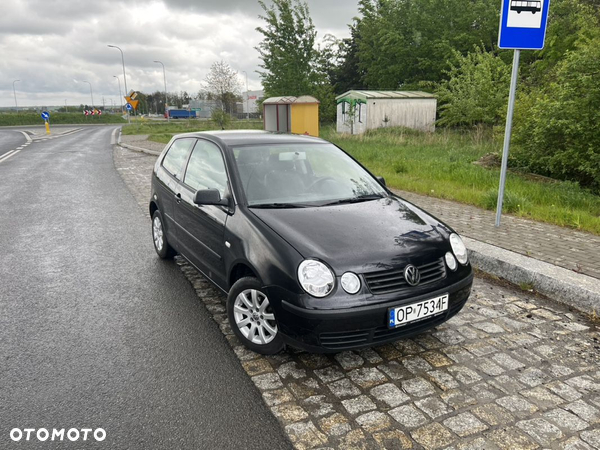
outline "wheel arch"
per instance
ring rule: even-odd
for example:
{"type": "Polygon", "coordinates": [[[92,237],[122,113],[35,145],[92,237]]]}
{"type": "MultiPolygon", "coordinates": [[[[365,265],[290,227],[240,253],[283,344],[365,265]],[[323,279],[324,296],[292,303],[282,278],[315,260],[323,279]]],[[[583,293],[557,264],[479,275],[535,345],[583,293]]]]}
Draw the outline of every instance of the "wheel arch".
{"type": "Polygon", "coordinates": [[[235,282],[242,278],[247,277],[252,277],[258,279],[261,284],[262,284],[261,278],[255,268],[250,264],[246,261],[237,261],[233,263],[229,272],[228,281],[228,289],[232,289],[231,288],[235,282]]]}

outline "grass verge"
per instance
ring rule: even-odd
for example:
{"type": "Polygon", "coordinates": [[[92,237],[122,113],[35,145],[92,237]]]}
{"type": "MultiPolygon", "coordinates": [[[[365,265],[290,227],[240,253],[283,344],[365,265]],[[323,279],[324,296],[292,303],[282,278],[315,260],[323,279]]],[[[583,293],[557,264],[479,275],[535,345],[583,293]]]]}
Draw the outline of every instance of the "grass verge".
{"type": "MultiPolygon", "coordinates": [[[[123,124],[127,122],[119,115],[105,114],[99,116],[86,116],[81,113],[51,113],[50,121],[50,125],[57,124],[123,124]]],[[[11,126],[44,125],[44,121],[38,113],[26,112],[21,113],[0,113],[0,126],[11,126]]]]}

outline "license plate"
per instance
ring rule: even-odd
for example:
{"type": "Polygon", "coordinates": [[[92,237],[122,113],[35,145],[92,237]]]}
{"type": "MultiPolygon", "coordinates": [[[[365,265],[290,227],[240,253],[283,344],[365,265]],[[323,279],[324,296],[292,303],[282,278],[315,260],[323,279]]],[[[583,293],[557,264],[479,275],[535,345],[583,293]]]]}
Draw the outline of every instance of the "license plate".
{"type": "Polygon", "coordinates": [[[393,328],[431,316],[438,314],[448,309],[448,303],[449,295],[445,293],[445,295],[404,306],[389,309],[388,319],[388,327],[393,328]]]}

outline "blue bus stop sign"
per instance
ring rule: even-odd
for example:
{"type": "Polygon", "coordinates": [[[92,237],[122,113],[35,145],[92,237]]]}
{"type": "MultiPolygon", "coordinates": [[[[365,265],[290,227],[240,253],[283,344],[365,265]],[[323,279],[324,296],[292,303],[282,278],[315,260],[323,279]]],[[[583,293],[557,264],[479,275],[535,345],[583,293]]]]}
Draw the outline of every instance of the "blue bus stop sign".
{"type": "Polygon", "coordinates": [[[131,111],[133,108],[131,104],[129,103],[126,104],[126,109],[129,111],[131,111]]]}
{"type": "Polygon", "coordinates": [[[499,42],[499,48],[506,49],[531,50],[541,50],[544,46],[550,0],[503,0],[500,23],[499,42]]]}
{"type": "Polygon", "coordinates": [[[50,117],[50,116],[49,112],[45,111],[41,113],[41,118],[45,120],[46,121],[48,121],[50,117]]]}

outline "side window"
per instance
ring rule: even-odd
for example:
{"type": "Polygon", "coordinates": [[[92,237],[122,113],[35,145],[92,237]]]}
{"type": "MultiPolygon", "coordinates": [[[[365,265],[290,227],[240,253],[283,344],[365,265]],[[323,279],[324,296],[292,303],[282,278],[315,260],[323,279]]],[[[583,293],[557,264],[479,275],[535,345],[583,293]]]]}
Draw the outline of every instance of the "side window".
{"type": "Polygon", "coordinates": [[[190,158],[185,175],[184,183],[195,190],[208,189],[218,189],[223,198],[227,190],[227,175],[223,158],[220,149],[214,144],[207,141],[199,140],[196,145],[190,158]]]}
{"type": "Polygon", "coordinates": [[[183,171],[185,162],[188,156],[189,152],[195,141],[195,139],[188,139],[178,139],[172,144],[164,158],[162,164],[165,169],[174,176],[180,179],[183,171]]]}

